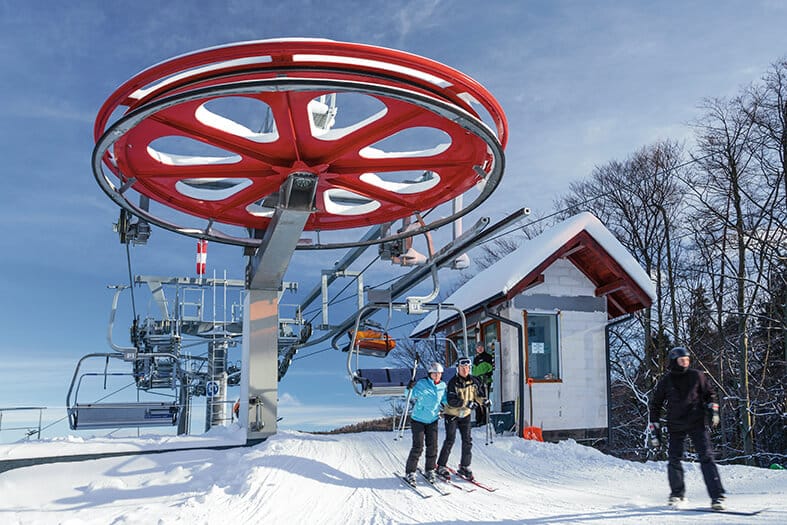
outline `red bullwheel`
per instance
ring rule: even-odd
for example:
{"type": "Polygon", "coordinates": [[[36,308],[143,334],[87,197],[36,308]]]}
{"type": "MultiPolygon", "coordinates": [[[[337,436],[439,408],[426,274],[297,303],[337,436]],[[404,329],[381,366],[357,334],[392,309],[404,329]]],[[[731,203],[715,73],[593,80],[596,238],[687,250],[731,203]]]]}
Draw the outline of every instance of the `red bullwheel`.
{"type": "MultiPolygon", "coordinates": [[[[282,183],[293,173],[310,173],[318,178],[317,197],[305,230],[339,230],[383,223],[435,208],[484,181],[483,189],[461,214],[470,211],[491,194],[502,176],[506,120],[496,101],[474,80],[437,62],[397,51],[356,44],[309,40],[286,40],[236,44],[182,56],[144,71],[120,87],[104,104],[96,121],[93,169],[100,186],[122,207],[158,225],[185,234],[236,244],[259,245],[258,236],[245,237],[223,233],[219,224],[239,226],[251,231],[265,229],[275,208],[282,183]],[[169,217],[157,216],[131,199],[135,193],[208,223],[194,227],[173,223],[169,217]],[[483,112],[493,126],[486,125],[480,116],[483,112]]],[[[432,221],[410,235],[452,221],[458,214],[432,221]]]]}

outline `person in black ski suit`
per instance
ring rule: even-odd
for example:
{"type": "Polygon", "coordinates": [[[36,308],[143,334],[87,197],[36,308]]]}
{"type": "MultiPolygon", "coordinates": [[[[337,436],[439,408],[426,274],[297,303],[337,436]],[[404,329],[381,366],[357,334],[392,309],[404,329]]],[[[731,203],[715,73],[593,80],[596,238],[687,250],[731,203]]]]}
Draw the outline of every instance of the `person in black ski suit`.
{"type": "Polygon", "coordinates": [[[472,410],[479,404],[488,404],[488,400],[482,395],[483,387],[478,379],[470,374],[471,360],[465,356],[458,360],[457,369],[457,374],[448,382],[446,394],[447,403],[443,412],[446,433],[437,462],[437,475],[445,479],[450,479],[450,471],[445,467],[455,440],[457,428],[459,429],[462,441],[460,465],[457,473],[470,480],[475,479],[470,468],[472,456],[471,417],[472,410]]]}
{"type": "Polygon", "coordinates": [[[706,413],[710,412],[712,426],[717,426],[719,422],[719,412],[715,390],[704,373],[695,369],[689,368],[690,360],[688,351],[682,347],[675,347],[668,353],[669,371],[659,380],[650,404],[650,417],[649,432],[654,445],[659,446],[659,419],[665,400],[667,405],[666,425],[669,432],[668,451],[668,479],[671,491],[669,501],[670,506],[678,505],[685,497],[684,471],[681,462],[683,454],[686,436],[690,437],[700,461],[703,476],[713,509],[723,511],[725,494],[714,459],[709,433],[705,426],[706,413]]]}
{"type": "MultiPolygon", "coordinates": [[[[491,398],[491,389],[493,380],[494,364],[494,356],[486,352],[484,345],[481,341],[476,344],[476,354],[473,360],[473,365],[471,371],[472,375],[478,379],[482,386],[483,390],[479,393],[486,398],[491,398]]],[[[488,412],[487,407],[483,404],[478,404],[475,410],[475,426],[479,426],[487,424],[488,412]]]]}

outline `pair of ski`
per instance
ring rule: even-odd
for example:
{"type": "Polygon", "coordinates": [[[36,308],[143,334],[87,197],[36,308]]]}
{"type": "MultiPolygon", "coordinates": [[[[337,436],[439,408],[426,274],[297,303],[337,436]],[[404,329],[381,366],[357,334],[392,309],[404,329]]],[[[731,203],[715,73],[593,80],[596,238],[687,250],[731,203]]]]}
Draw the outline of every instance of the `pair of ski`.
{"type": "MultiPolygon", "coordinates": [[[[429,481],[421,469],[417,470],[422,479],[426,481],[427,485],[436,491],[439,495],[444,496],[450,495],[450,491],[445,490],[438,485],[444,483],[465,492],[473,492],[475,489],[463,487],[450,481],[439,478],[434,482],[429,481]]],[[[426,492],[421,488],[425,485],[413,485],[408,482],[405,476],[404,476],[398,472],[394,472],[395,475],[400,478],[403,484],[415,492],[420,496],[425,499],[430,497],[435,494],[426,492]]]]}
{"type": "MultiPolygon", "coordinates": [[[[434,483],[428,480],[422,470],[418,467],[418,472],[423,479],[435,490],[441,495],[449,495],[451,491],[447,491],[438,486],[438,483],[443,483],[461,491],[468,492],[472,492],[476,489],[464,486],[460,483],[456,483],[453,479],[447,479],[437,476],[434,483]]],[[[476,480],[468,478],[462,475],[457,471],[447,466],[448,471],[454,476],[464,481],[489,492],[495,492],[497,489],[476,480]]],[[[416,492],[423,498],[427,498],[433,496],[424,491],[418,486],[414,486],[407,481],[406,477],[398,472],[393,472],[406,486],[416,492]]]]}
{"type": "MultiPolygon", "coordinates": [[[[418,472],[422,479],[433,489],[439,494],[443,496],[450,495],[451,492],[443,489],[440,485],[444,484],[461,491],[469,493],[469,492],[473,492],[477,489],[463,486],[462,485],[451,480],[438,477],[433,483],[426,477],[423,471],[419,467],[418,472]]],[[[409,484],[405,476],[398,472],[394,472],[395,475],[400,478],[403,484],[415,492],[424,499],[431,497],[433,494],[422,490],[421,486],[409,484]]],[[[468,480],[468,482],[473,483],[472,481],[468,480]]]]}
{"type": "MultiPolygon", "coordinates": [[[[421,488],[421,486],[411,484],[406,477],[399,472],[394,472],[394,475],[399,478],[403,485],[410,489],[420,496],[421,498],[426,499],[431,497],[434,495],[432,493],[428,493],[421,488]]],[[[449,493],[443,491],[436,486],[430,482],[429,486],[433,487],[436,491],[442,495],[448,495],[449,493]]],[[[421,473],[420,468],[418,473],[421,473]]]]}
{"type": "Polygon", "coordinates": [[[431,482],[426,476],[424,472],[419,468],[418,472],[424,480],[437,490],[443,495],[447,495],[450,494],[450,491],[443,490],[439,485],[444,484],[450,486],[458,490],[465,492],[472,492],[476,490],[473,488],[467,487],[457,483],[450,479],[446,479],[439,476],[435,476],[435,482],[431,482]]]}

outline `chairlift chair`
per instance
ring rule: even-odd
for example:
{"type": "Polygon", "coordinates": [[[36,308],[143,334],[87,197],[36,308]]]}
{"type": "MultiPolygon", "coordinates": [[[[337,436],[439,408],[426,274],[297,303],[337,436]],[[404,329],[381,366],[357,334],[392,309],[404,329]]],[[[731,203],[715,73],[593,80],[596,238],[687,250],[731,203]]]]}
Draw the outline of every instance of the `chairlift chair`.
{"type": "MultiPolygon", "coordinates": [[[[351,342],[348,349],[347,369],[355,392],[362,397],[381,396],[404,396],[409,382],[412,378],[412,369],[406,368],[370,368],[362,369],[357,366],[360,355],[380,357],[366,350],[364,354],[358,344],[360,331],[359,327],[364,321],[365,316],[374,310],[378,310],[384,307],[388,309],[388,322],[393,310],[411,311],[411,303],[396,303],[390,302],[384,305],[375,303],[366,306],[358,312],[354,329],[350,331],[351,337],[351,342]]],[[[466,320],[463,312],[457,308],[450,305],[434,304],[418,304],[424,310],[438,310],[437,320],[427,340],[432,339],[433,332],[440,320],[439,311],[444,308],[452,309],[458,312],[462,321],[462,329],[464,340],[464,347],[467,348],[467,331],[466,320]]],[[[454,367],[446,368],[443,375],[443,381],[448,381],[457,372],[454,367]]],[[[416,381],[426,376],[425,369],[418,369],[415,376],[416,381]]],[[[376,336],[379,345],[380,337],[376,336]]],[[[454,344],[454,350],[458,352],[454,344]]],[[[368,326],[369,321],[365,321],[368,326]]]]}
{"type": "Polygon", "coordinates": [[[174,388],[172,400],[161,402],[144,401],[128,402],[96,402],[86,403],[78,401],[80,387],[84,379],[90,377],[102,377],[105,382],[110,377],[128,376],[136,379],[136,372],[108,372],[109,359],[131,360],[135,365],[137,361],[151,356],[147,354],[127,355],[119,353],[93,353],[82,357],[78,363],[67,394],[66,404],[70,429],[75,430],[132,427],[148,427],[173,426],[177,424],[180,413],[179,389],[174,388]],[[84,361],[93,358],[105,358],[104,372],[79,372],[84,361]]]}
{"type": "MultiPolygon", "coordinates": [[[[357,353],[360,355],[385,358],[392,349],[396,348],[396,340],[389,335],[386,329],[380,324],[368,319],[363,322],[364,327],[359,330],[349,330],[347,334],[357,353]]],[[[349,345],[345,350],[350,351],[349,345]]]]}

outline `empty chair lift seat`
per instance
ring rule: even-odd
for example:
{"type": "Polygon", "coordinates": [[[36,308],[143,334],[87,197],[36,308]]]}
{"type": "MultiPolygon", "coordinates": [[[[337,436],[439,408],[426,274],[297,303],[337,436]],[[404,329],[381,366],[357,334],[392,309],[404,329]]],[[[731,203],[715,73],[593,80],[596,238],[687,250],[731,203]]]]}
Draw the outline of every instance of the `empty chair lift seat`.
{"type": "Polygon", "coordinates": [[[68,409],[69,421],[71,429],[87,429],[133,427],[173,426],[177,423],[178,413],[178,407],[177,403],[155,402],[141,402],[137,403],[103,403],[77,404],[68,409]]]}
{"type": "MultiPolygon", "coordinates": [[[[404,395],[408,384],[412,377],[412,369],[402,368],[380,368],[376,369],[358,369],[354,380],[361,385],[362,390],[361,395],[365,397],[372,396],[399,396],[404,395]]],[[[453,368],[446,368],[442,377],[442,381],[447,382],[455,375],[457,369],[453,368]]],[[[415,380],[419,380],[427,376],[426,370],[419,368],[416,373],[415,380]]]]}

